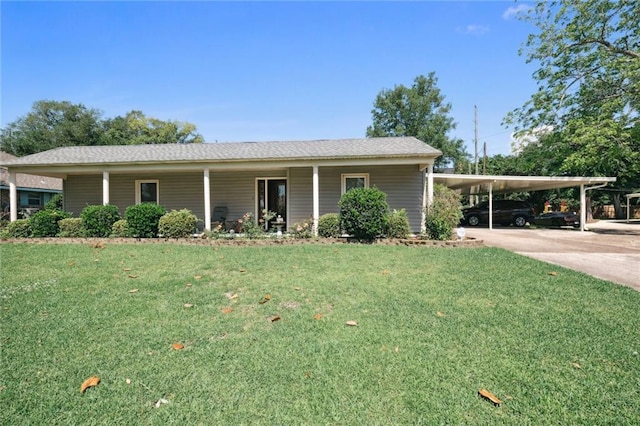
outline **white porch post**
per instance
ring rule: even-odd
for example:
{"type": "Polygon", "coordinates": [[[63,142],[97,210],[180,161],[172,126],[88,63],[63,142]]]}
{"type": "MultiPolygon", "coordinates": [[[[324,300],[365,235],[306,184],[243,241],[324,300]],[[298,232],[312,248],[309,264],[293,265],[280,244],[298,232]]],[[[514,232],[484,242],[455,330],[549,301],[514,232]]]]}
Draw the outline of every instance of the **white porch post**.
{"type": "Polygon", "coordinates": [[[433,168],[433,164],[428,165],[427,180],[428,181],[427,188],[428,186],[427,193],[427,200],[428,206],[431,206],[433,202],[434,192],[434,183],[433,168]]]}
{"type": "Polygon", "coordinates": [[[586,196],[585,185],[583,184],[581,185],[580,186],[580,231],[583,232],[585,231],[586,215],[586,196]]]}
{"type": "Polygon", "coordinates": [[[423,187],[422,202],[421,223],[420,230],[423,235],[426,231],[426,223],[425,225],[426,220],[427,198],[427,181],[428,183],[427,174],[427,170],[423,175],[423,187]]]}
{"type": "Polygon", "coordinates": [[[17,199],[16,172],[9,172],[9,184],[10,206],[10,221],[13,222],[17,220],[17,212],[18,214],[17,208],[18,204],[17,199]]]}
{"type": "Polygon", "coordinates": [[[493,182],[489,182],[489,218],[488,216],[489,229],[492,230],[493,228],[493,217],[492,219],[493,211],[493,204],[492,200],[493,194],[492,195],[493,182]]]}
{"type": "Polygon", "coordinates": [[[103,205],[105,205],[109,204],[109,190],[110,192],[109,185],[109,172],[107,171],[103,171],[102,184],[103,182],[103,205]]]}
{"type": "Polygon", "coordinates": [[[204,199],[205,221],[205,230],[211,231],[211,210],[210,187],[210,173],[209,169],[204,169],[204,199]]]}
{"type": "Polygon", "coordinates": [[[313,169],[313,232],[314,236],[318,236],[318,230],[319,208],[319,183],[318,166],[314,164],[313,169]]]}

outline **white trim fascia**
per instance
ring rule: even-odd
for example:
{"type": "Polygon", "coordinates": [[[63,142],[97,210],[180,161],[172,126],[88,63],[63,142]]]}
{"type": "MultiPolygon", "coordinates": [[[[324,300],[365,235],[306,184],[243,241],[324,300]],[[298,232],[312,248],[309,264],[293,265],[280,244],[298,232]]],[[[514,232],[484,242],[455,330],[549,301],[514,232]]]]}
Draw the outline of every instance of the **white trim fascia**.
{"type": "Polygon", "coordinates": [[[159,179],[142,179],[138,180],[135,180],[135,203],[136,205],[141,203],[141,199],[140,184],[143,183],[155,183],[156,185],[156,204],[160,204],[159,195],[159,179]]]}
{"type": "Polygon", "coordinates": [[[343,196],[346,191],[346,179],[349,178],[364,178],[365,189],[370,187],[370,174],[365,172],[359,173],[355,172],[355,173],[351,172],[349,173],[342,173],[341,176],[341,196],[342,194],[343,196]]]}

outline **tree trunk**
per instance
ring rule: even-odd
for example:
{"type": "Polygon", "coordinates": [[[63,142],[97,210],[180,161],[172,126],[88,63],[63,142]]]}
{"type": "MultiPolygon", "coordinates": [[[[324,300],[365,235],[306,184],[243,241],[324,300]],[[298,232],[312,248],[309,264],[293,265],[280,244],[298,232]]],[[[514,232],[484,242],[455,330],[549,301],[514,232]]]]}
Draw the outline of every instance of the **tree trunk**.
{"type": "Polygon", "coordinates": [[[591,197],[586,197],[585,204],[586,213],[586,217],[585,221],[586,223],[590,223],[594,221],[593,216],[593,212],[591,206],[591,197]]]}
{"type": "Polygon", "coordinates": [[[613,201],[615,216],[616,219],[622,219],[624,218],[626,214],[627,213],[623,211],[622,205],[620,199],[621,198],[619,193],[614,193],[613,197],[613,201]]]}

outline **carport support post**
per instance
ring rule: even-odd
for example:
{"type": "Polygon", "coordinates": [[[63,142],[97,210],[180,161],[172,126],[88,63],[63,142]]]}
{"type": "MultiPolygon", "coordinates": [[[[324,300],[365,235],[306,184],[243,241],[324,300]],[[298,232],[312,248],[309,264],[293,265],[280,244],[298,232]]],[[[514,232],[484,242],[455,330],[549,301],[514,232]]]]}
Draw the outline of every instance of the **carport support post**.
{"type": "Polygon", "coordinates": [[[492,192],[493,182],[489,182],[489,218],[488,216],[489,229],[492,230],[493,228],[493,204],[492,199],[493,195],[492,192]]]}
{"type": "Polygon", "coordinates": [[[110,200],[109,199],[109,172],[107,171],[103,171],[102,183],[103,189],[103,205],[108,205],[110,200]]]}
{"type": "Polygon", "coordinates": [[[10,221],[13,222],[17,220],[17,195],[16,176],[16,172],[9,172],[9,182],[10,204],[10,221]]]}
{"type": "Polygon", "coordinates": [[[210,173],[209,169],[204,169],[204,200],[205,222],[205,231],[211,231],[211,210],[210,187],[210,173]]]}
{"type": "Polygon", "coordinates": [[[580,185],[580,232],[584,232],[585,228],[586,218],[586,193],[584,184],[580,185]]]}

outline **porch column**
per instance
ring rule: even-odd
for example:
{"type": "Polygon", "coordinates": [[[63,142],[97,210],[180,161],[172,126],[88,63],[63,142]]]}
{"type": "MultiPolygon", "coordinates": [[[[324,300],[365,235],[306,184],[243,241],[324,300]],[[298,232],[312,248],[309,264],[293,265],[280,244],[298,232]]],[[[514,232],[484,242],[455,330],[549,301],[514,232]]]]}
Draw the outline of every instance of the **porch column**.
{"type": "Polygon", "coordinates": [[[319,208],[319,183],[318,166],[314,164],[313,169],[313,232],[314,236],[318,236],[318,230],[319,208]]]}
{"type": "Polygon", "coordinates": [[[103,184],[103,205],[105,205],[109,204],[109,172],[107,171],[103,171],[103,176],[102,180],[103,184]]]}
{"type": "Polygon", "coordinates": [[[433,202],[434,192],[434,183],[433,168],[433,164],[428,165],[427,179],[428,183],[427,188],[428,186],[427,193],[427,200],[428,206],[431,206],[433,202]]]}
{"type": "Polygon", "coordinates": [[[16,176],[16,172],[9,172],[9,184],[10,206],[10,221],[13,222],[17,220],[17,216],[18,210],[17,212],[18,202],[17,197],[16,176]]]}
{"type": "Polygon", "coordinates": [[[205,221],[205,230],[211,231],[211,210],[210,187],[210,173],[209,169],[204,169],[204,199],[205,221]]]}
{"type": "Polygon", "coordinates": [[[426,221],[427,199],[427,170],[423,175],[423,191],[422,198],[421,223],[420,230],[423,235],[426,231],[426,221]]]}

